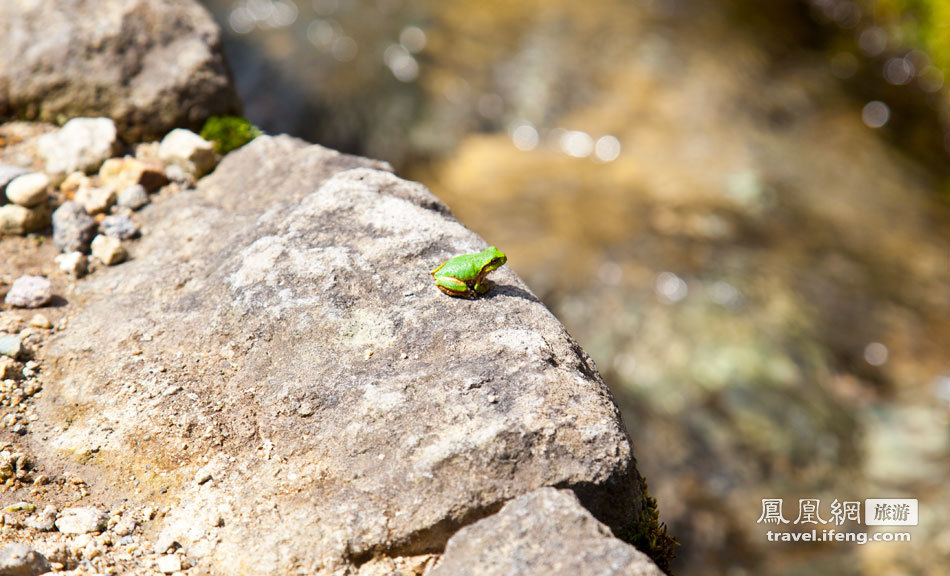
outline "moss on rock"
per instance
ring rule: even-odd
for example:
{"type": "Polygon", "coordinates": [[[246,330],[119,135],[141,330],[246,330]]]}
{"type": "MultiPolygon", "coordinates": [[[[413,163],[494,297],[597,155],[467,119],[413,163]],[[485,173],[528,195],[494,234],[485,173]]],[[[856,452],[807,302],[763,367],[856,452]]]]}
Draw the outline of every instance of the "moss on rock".
{"type": "Polygon", "coordinates": [[[200,133],[201,137],[214,143],[215,151],[222,155],[241,147],[263,133],[260,129],[243,117],[231,116],[213,116],[206,121],[200,133]]]}
{"type": "Polygon", "coordinates": [[[636,521],[621,529],[613,531],[617,537],[634,546],[649,556],[661,570],[668,574],[672,574],[671,567],[672,562],[675,557],[675,547],[679,545],[675,538],[669,535],[666,524],[659,521],[659,511],[656,499],[649,495],[646,479],[640,477],[643,500],[640,517],[636,521]]]}

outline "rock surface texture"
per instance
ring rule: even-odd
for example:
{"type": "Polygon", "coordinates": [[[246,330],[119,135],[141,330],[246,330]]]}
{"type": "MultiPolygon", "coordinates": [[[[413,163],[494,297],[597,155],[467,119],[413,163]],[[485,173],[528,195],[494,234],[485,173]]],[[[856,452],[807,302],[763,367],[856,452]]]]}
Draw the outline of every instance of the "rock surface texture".
{"type": "MultiPolygon", "coordinates": [[[[546,486],[573,488],[588,511],[614,529],[640,518],[643,498],[629,441],[609,392],[586,354],[508,267],[494,272],[495,290],[474,302],[447,297],[434,287],[428,271],[452,255],[484,249],[485,243],[451,216],[447,207],[420,185],[398,179],[381,163],[340,154],[287,137],[261,137],[228,157],[196,187],[138,212],[149,233],[130,247],[130,262],[98,271],[71,294],[78,311],[37,357],[48,370],[29,440],[38,459],[65,459],[103,499],[169,507],[150,527],[159,553],[174,549],[215,574],[352,574],[385,558],[408,558],[440,552],[458,528],[497,513],[506,502],[546,486]]],[[[618,550],[620,566],[649,564],[625,545],[584,512],[570,494],[547,491],[533,497],[602,549],[618,550]]],[[[528,504],[517,500],[492,521],[508,527],[528,504]]],[[[534,526],[543,539],[552,529],[539,520],[534,526]]]]}
{"type": "Polygon", "coordinates": [[[199,127],[208,116],[235,112],[240,108],[220,47],[220,33],[209,14],[195,0],[78,0],[70,2],[38,2],[34,0],[5,0],[0,3],[0,22],[4,23],[0,57],[0,119],[12,117],[56,121],[58,117],[105,116],[115,119],[120,135],[128,139],[163,135],[175,126],[199,127]]]}
{"type": "Polygon", "coordinates": [[[664,575],[647,556],[633,547],[613,537],[609,528],[595,519],[580,503],[572,491],[542,488],[508,502],[499,513],[462,529],[448,541],[443,558],[430,574],[436,576],[657,576],[664,575]]]}

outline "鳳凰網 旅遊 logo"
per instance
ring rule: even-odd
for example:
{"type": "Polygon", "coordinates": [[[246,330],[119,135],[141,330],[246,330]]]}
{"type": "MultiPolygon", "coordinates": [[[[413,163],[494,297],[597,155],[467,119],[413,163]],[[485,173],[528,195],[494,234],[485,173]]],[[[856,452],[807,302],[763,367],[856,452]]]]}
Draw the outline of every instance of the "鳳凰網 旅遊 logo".
{"type": "Polygon", "coordinates": [[[762,509],[757,524],[774,525],[777,530],[769,530],[766,535],[770,542],[821,542],[825,541],[866,543],[875,542],[910,541],[910,533],[880,531],[876,530],[872,533],[856,531],[862,526],[916,526],[918,522],[918,499],[897,499],[833,500],[827,507],[823,507],[819,498],[802,498],[797,501],[797,512],[792,505],[786,509],[782,498],[763,498],[762,509]],[[811,530],[801,530],[809,525],[814,525],[811,530]],[[844,527],[842,531],[828,526],[844,527]]]}

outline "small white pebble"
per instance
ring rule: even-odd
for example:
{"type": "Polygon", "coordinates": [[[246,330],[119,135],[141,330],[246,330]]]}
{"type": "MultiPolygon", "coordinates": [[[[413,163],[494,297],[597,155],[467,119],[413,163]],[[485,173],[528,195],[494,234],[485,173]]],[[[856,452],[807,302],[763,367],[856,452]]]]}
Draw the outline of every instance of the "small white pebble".
{"type": "Polygon", "coordinates": [[[24,174],[14,179],[7,185],[5,193],[8,199],[12,202],[24,207],[31,208],[39,205],[45,202],[48,197],[47,189],[50,183],[49,179],[45,174],[37,172],[37,173],[24,174]]]}
{"type": "Polygon", "coordinates": [[[74,251],[56,256],[54,262],[59,266],[60,270],[76,278],[80,278],[86,274],[88,270],[88,259],[82,252],[74,251]]]}
{"type": "Polygon", "coordinates": [[[42,314],[35,314],[30,320],[30,325],[39,328],[48,329],[52,327],[52,324],[46,316],[42,314]]]}
{"type": "Polygon", "coordinates": [[[182,567],[181,558],[176,554],[162,556],[156,561],[156,566],[159,571],[166,574],[170,574],[181,571],[182,567]]]}

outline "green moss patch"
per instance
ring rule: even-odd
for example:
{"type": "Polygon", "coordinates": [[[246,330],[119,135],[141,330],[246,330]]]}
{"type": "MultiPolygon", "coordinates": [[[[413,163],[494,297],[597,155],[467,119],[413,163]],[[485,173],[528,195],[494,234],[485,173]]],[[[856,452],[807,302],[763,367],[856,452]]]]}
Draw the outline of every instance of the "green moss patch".
{"type": "Polygon", "coordinates": [[[233,116],[213,116],[206,121],[200,133],[201,137],[214,143],[215,151],[222,155],[239,148],[263,133],[260,129],[252,124],[245,118],[233,116]]]}

